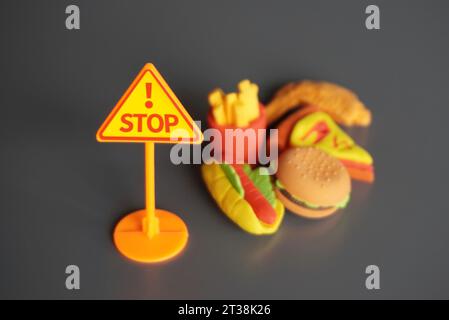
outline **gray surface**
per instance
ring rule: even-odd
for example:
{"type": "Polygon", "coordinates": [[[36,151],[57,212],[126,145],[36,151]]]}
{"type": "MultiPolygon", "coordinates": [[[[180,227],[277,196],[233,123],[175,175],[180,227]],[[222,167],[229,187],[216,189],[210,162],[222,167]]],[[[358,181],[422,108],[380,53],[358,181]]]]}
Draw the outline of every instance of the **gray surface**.
{"type": "Polygon", "coordinates": [[[75,1],[81,7],[81,31],[71,32],[64,28],[66,1],[2,1],[0,12],[1,70],[0,103],[1,107],[0,298],[397,298],[449,298],[448,208],[449,118],[449,26],[447,1],[375,1],[381,8],[381,31],[369,32],[364,27],[364,8],[373,1],[349,1],[221,1],[186,1],[157,3],[148,1],[75,1]],[[218,86],[230,91],[240,79],[248,77],[260,85],[262,101],[266,101],[278,87],[288,81],[306,78],[334,81],[354,89],[374,112],[374,123],[368,130],[354,130],[356,139],[371,151],[376,160],[377,180],[373,187],[357,183],[353,185],[353,200],[343,213],[325,221],[309,222],[288,214],[278,234],[272,237],[252,237],[239,230],[223,216],[205,191],[197,166],[174,166],[169,161],[169,146],[157,145],[157,205],[179,214],[189,226],[190,241],[183,255],[168,264],[146,266],[130,262],[119,255],[112,244],[111,232],[117,220],[125,214],[144,205],[143,146],[138,144],[98,144],[94,132],[146,61],[153,61],[194,117],[204,121],[207,105],[206,92],[218,86]],[[370,263],[381,267],[381,290],[375,292],[364,289],[364,269],[370,263]],[[65,267],[76,263],[81,269],[81,290],[76,292],[65,290],[65,267]]]}

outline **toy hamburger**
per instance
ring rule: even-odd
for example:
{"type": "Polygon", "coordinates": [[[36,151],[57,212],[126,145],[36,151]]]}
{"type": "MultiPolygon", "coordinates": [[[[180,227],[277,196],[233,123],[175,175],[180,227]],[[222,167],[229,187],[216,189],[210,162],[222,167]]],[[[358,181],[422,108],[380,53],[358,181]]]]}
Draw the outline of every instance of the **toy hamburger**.
{"type": "Polygon", "coordinates": [[[284,205],[288,209],[294,213],[307,218],[321,218],[326,217],[332,214],[338,209],[346,206],[350,198],[351,184],[349,175],[346,169],[339,160],[316,148],[312,147],[304,147],[302,148],[294,148],[288,149],[279,156],[278,163],[278,170],[276,176],[275,192],[278,198],[284,205]]]}

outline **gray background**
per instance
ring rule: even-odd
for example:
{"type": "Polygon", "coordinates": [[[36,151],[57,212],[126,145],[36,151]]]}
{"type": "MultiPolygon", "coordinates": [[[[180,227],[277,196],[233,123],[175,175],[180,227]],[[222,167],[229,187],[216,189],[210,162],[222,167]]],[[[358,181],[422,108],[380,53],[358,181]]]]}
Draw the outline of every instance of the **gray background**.
{"type": "Polygon", "coordinates": [[[449,298],[449,206],[448,202],[449,72],[449,2],[445,1],[159,1],[110,1],[2,1],[0,12],[1,69],[0,104],[1,108],[0,293],[0,298],[225,298],[449,298]],[[115,250],[111,237],[114,225],[125,213],[144,207],[143,146],[138,144],[98,144],[94,133],[145,62],[154,62],[195,119],[204,120],[207,109],[207,92],[218,86],[230,91],[240,79],[248,77],[260,85],[261,100],[266,102],[277,88],[289,81],[310,78],[337,82],[356,91],[375,115],[371,128],[352,130],[354,137],[374,155],[378,181],[372,186],[354,182],[353,200],[345,211],[327,220],[312,222],[287,214],[279,232],[271,237],[253,237],[237,228],[222,215],[205,190],[197,166],[173,166],[169,160],[170,146],[157,145],[157,206],[178,213],[188,225],[191,240],[183,254],[171,262],[157,265],[143,265],[128,261],[115,250]],[[381,31],[366,31],[364,8],[373,2],[381,8],[381,31]],[[81,8],[81,31],[65,30],[65,7],[73,2],[81,8]],[[74,263],[81,268],[81,291],[65,290],[65,266],[74,263]],[[365,266],[376,263],[381,269],[381,291],[365,290],[365,266]]]}

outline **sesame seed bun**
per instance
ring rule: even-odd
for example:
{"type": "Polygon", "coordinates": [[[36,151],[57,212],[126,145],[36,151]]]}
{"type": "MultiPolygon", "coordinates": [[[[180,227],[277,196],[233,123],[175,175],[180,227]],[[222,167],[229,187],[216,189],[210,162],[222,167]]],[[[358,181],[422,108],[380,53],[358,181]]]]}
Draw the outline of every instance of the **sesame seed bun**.
{"type": "Polygon", "coordinates": [[[298,214],[310,217],[321,217],[329,215],[334,212],[337,208],[336,206],[345,201],[349,196],[351,189],[351,184],[349,175],[346,169],[339,160],[316,148],[310,147],[292,148],[287,150],[280,155],[278,162],[278,170],[276,174],[278,180],[282,188],[278,186],[276,191],[279,198],[288,209],[298,214]],[[308,208],[294,199],[299,199],[303,202],[316,206],[316,208],[308,208]]]}

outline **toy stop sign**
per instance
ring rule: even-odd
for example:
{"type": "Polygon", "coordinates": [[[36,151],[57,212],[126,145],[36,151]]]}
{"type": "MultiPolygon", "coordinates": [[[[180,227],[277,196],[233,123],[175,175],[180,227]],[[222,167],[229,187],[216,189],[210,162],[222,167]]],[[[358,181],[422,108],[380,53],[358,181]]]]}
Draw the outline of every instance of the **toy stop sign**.
{"type": "Polygon", "coordinates": [[[133,260],[141,262],[160,262],[171,258],[178,254],[186,245],[188,237],[188,232],[185,223],[176,215],[168,211],[155,208],[154,163],[154,143],[187,143],[198,144],[202,142],[203,136],[200,130],[154,66],[150,64],[146,64],[101,126],[97,133],[97,140],[101,142],[145,142],[145,185],[146,205],[145,209],[138,210],[127,215],[119,221],[115,228],[113,238],[117,249],[125,256],[133,260]]]}
{"type": "Polygon", "coordinates": [[[152,64],[146,64],[128,89],[119,101],[98,131],[97,136],[97,140],[101,142],[140,142],[177,143],[200,143],[202,139],[201,132],[185,109],[159,73],[152,64]]]}

